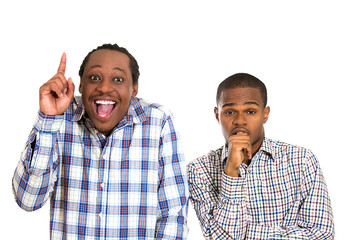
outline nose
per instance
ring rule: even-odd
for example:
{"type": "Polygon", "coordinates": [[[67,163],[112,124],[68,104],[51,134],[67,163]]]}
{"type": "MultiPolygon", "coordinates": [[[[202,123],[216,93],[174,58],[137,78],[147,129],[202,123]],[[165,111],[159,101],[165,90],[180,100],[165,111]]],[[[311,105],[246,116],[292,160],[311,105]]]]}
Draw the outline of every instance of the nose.
{"type": "Polygon", "coordinates": [[[236,125],[241,126],[246,125],[246,117],[244,113],[238,113],[234,115],[233,120],[233,125],[236,125]]]}
{"type": "Polygon", "coordinates": [[[97,91],[104,93],[108,93],[113,91],[113,89],[112,82],[108,80],[105,79],[101,81],[97,87],[97,91]]]}

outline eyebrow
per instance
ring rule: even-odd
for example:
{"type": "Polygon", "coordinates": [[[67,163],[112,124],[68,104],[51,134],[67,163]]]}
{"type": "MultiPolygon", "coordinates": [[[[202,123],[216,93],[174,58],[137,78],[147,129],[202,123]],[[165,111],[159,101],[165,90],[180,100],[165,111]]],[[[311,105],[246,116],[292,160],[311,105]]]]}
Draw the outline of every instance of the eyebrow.
{"type": "MultiPolygon", "coordinates": [[[[235,103],[227,103],[223,105],[222,104],[222,108],[227,107],[238,105],[235,103]]],[[[260,105],[256,102],[245,102],[244,105],[255,105],[259,106],[260,105]]]]}
{"type": "MultiPolygon", "coordinates": [[[[116,67],[112,69],[120,71],[124,73],[126,72],[122,69],[118,67],[116,67]]],[[[91,69],[96,68],[101,68],[101,65],[94,65],[90,67],[91,69]]]]}

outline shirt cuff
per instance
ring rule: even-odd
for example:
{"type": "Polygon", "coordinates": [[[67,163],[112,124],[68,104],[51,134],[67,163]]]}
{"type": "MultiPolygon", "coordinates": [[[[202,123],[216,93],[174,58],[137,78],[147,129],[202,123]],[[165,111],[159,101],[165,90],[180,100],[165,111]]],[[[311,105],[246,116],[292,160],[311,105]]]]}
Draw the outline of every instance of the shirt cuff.
{"type": "Polygon", "coordinates": [[[244,189],[245,182],[245,178],[241,177],[231,177],[223,173],[222,175],[221,190],[221,194],[224,198],[229,200],[230,201],[235,201],[235,202],[239,201],[244,198],[245,198],[245,187],[244,189]]]}
{"type": "Polygon", "coordinates": [[[34,125],[34,129],[35,127],[38,131],[46,133],[54,133],[58,131],[59,131],[60,128],[64,119],[64,115],[44,115],[40,110],[38,113],[37,119],[34,125]]]}

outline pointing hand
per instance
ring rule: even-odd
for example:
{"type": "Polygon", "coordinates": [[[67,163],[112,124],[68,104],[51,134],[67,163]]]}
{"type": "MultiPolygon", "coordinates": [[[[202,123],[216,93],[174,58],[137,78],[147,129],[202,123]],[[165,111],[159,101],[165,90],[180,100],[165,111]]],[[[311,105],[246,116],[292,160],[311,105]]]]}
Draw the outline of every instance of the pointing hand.
{"type": "Polygon", "coordinates": [[[48,115],[60,115],[64,113],[67,109],[72,101],[74,96],[74,85],[70,77],[67,81],[65,76],[66,64],[66,55],[67,54],[63,53],[61,59],[59,67],[57,73],[48,81],[40,87],[39,95],[40,109],[43,114],[48,115]]]}

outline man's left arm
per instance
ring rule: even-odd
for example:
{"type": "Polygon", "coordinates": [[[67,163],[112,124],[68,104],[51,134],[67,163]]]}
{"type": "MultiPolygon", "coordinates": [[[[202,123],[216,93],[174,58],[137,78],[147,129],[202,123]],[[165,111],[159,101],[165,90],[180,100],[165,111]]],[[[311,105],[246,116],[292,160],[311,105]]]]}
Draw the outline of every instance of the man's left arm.
{"type": "Polygon", "coordinates": [[[334,223],[331,205],[326,184],[323,175],[322,171],[317,160],[311,151],[307,151],[305,159],[305,166],[302,173],[301,182],[301,204],[299,208],[300,209],[297,215],[297,220],[295,225],[282,227],[280,226],[249,225],[247,228],[247,237],[250,239],[262,239],[258,236],[267,236],[267,239],[334,239],[334,223]]]}
{"type": "Polygon", "coordinates": [[[303,201],[299,212],[297,224],[311,239],[334,239],[334,223],[332,209],[327,187],[323,174],[317,159],[311,151],[307,151],[306,158],[306,167],[304,170],[301,188],[301,193],[303,201]]]}
{"type": "Polygon", "coordinates": [[[159,167],[159,180],[160,178],[158,193],[158,212],[155,239],[186,239],[188,234],[187,221],[188,201],[189,195],[184,156],[180,144],[178,135],[174,127],[173,122],[171,117],[167,117],[162,132],[160,140],[159,167]]]}

